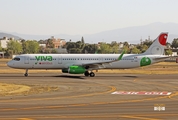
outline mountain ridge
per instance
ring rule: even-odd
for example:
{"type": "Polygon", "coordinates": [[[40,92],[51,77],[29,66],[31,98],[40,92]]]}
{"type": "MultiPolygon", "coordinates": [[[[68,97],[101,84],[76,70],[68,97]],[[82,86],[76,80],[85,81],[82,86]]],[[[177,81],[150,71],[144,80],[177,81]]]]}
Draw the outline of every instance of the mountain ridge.
{"type": "Polygon", "coordinates": [[[21,39],[21,38],[17,36],[12,34],[6,33],[0,31],[0,38],[6,37],[11,38],[13,38],[17,40],[21,39]]]}
{"type": "Polygon", "coordinates": [[[59,38],[67,40],[65,41],[73,40],[71,41],[76,41],[81,40],[82,36],[83,36],[86,43],[92,43],[105,42],[109,43],[113,41],[121,42],[125,42],[126,41],[130,43],[139,43],[141,39],[143,40],[148,39],[149,36],[151,40],[153,40],[162,32],[167,32],[169,33],[168,38],[168,42],[173,42],[171,41],[175,38],[178,38],[178,24],[176,23],[170,23],[172,22],[166,23],[156,22],[150,24],[138,26],[134,26],[109,30],[104,31],[93,34],[77,35],[59,34],[55,35],[30,35],[26,34],[12,33],[13,35],[18,36],[19,36],[24,39],[37,40],[43,39],[47,39],[53,36],[56,38],[59,38]]]}

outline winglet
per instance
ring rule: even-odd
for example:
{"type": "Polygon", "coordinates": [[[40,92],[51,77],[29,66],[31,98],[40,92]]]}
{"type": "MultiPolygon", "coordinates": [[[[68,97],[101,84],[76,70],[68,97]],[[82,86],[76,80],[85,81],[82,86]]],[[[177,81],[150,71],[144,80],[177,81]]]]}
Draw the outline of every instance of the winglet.
{"type": "Polygon", "coordinates": [[[125,52],[124,50],[118,58],[118,60],[121,60],[125,52]]]}

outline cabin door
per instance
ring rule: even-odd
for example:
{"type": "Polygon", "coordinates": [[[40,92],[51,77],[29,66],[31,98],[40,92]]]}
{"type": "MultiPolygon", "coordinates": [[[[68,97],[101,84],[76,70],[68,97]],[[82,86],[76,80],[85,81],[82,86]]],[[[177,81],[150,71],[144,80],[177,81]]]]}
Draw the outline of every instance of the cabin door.
{"type": "Polygon", "coordinates": [[[62,64],[62,56],[58,56],[58,64],[62,64]]]}
{"type": "Polygon", "coordinates": [[[29,64],[29,56],[25,56],[24,64],[25,62],[25,64],[29,64]]]}
{"type": "Polygon", "coordinates": [[[99,61],[102,62],[103,60],[103,58],[101,57],[99,57],[99,61]]]}

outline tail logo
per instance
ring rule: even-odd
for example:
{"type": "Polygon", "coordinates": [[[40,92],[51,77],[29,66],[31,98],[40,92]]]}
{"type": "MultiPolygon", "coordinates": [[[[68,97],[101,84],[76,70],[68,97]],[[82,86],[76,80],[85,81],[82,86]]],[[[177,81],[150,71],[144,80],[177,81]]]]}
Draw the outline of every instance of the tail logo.
{"type": "Polygon", "coordinates": [[[146,66],[151,64],[151,59],[148,57],[143,57],[140,62],[140,66],[146,66]]]}
{"type": "Polygon", "coordinates": [[[166,41],[168,36],[168,34],[164,33],[165,34],[161,34],[158,39],[159,39],[159,43],[162,45],[166,45],[166,41]]]}

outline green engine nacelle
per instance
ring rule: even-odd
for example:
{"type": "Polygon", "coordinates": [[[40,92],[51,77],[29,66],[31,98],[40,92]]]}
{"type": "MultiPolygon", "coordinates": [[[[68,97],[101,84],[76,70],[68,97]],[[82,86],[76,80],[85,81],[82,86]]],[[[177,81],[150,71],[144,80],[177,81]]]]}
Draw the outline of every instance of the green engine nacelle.
{"type": "Polygon", "coordinates": [[[62,69],[63,74],[64,73],[77,74],[82,74],[86,72],[84,71],[86,71],[84,67],[80,66],[71,66],[68,68],[62,69]]]}

